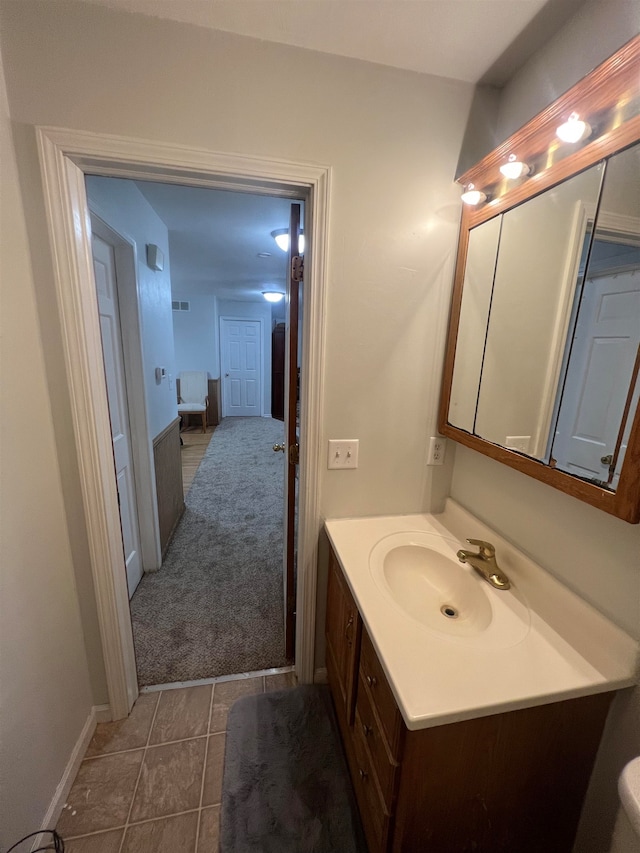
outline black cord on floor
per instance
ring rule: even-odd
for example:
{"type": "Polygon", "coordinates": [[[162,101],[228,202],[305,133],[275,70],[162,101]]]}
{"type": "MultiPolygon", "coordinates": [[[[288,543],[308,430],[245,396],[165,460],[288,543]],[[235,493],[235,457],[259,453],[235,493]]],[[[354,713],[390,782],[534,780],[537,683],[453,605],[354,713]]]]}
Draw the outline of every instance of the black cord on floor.
{"type": "Polygon", "coordinates": [[[52,836],[51,841],[47,845],[36,848],[32,853],[39,853],[39,851],[54,851],[54,853],[64,853],[65,847],[64,841],[60,835],[54,830],[39,830],[25,836],[10,847],[5,853],[10,853],[16,849],[21,844],[29,839],[42,834],[49,834],[52,836]]]}

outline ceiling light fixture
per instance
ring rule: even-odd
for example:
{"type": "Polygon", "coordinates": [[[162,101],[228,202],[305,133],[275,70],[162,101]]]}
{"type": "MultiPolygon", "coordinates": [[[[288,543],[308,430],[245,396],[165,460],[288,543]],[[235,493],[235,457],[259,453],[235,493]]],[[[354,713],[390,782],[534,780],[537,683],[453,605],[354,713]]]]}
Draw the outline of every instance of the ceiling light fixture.
{"type": "Polygon", "coordinates": [[[283,299],[285,294],[281,292],[277,291],[263,291],[262,294],[266,301],[273,303],[278,303],[283,299]]]}
{"type": "Polygon", "coordinates": [[[592,132],[591,126],[585,121],[580,119],[578,113],[572,112],[567,121],[560,125],[556,130],[556,134],[562,141],[570,143],[575,143],[583,140],[590,136],[592,132]]]}
{"type": "Polygon", "coordinates": [[[531,167],[524,162],[517,159],[515,154],[509,154],[508,161],[499,167],[500,171],[507,179],[514,180],[527,175],[531,172],[531,167]]]}
{"type": "Polygon", "coordinates": [[[473,183],[469,183],[464,189],[464,191],[460,197],[464,204],[475,205],[485,201],[487,197],[485,193],[476,189],[473,183]]]}
{"type": "MultiPolygon", "coordinates": [[[[285,228],[277,229],[271,232],[271,234],[278,246],[282,251],[287,252],[289,248],[289,231],[286,227],[285,228]]],[[[304,232],[300,230],[299,239],[299,253],[303,255],[305,242],[304,239],[304,232]]]]}

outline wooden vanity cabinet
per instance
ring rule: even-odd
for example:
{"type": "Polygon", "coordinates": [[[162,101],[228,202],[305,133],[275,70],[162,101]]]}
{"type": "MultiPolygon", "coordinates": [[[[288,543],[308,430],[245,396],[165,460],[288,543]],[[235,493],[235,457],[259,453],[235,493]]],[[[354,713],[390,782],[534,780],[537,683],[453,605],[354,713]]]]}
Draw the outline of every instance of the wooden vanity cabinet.
{"type": "Polygon", "coordinates": [[[327,597],[326,636],[326,664],[337,714],[341,729],[352,724],[354,719],[357,669],[359,658],[362,623],[360,615],[335,554],[331,549],[330,554],[327,597]]]}
{"type": "Polygon", "coordinates": [[[599,694],[413,731],[407,730],[373,645],[360,616],[334,552],[330,557],[326,628],[328,676],[353,783],[370,853],[541,853],[571,853],[580,812],[611,699],[612,693],[599,694]]]}

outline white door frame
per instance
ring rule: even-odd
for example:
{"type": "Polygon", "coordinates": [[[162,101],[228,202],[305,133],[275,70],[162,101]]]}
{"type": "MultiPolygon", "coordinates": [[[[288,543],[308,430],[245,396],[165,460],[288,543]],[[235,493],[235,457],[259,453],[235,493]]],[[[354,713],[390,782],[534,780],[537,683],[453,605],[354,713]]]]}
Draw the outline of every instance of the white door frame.
{"type": "Polygon", "coordinates": [[[264,356],[265,338],[264,319],[257,317],[239,317],[231,315],[222,315],[219,317],[218,330],[220,345],[221,403],[222,417],[228,416],[227,406],[229,401],[226,398],[222,359],[222,330],[224,321],[237,322],[255,322],[259,323],[260,333],[260,383],[261,383],[259,400],[260,412],[260,417],[265,417],[264,393],[265,381],[265,361],[264,356]]]}
{"type": "Polygon", "coordinates": [[[98,205],[90,201],[89,208],[93,232],[111,245],[114,249],[119,316],[130,437],[141,553],[143,572],[158,571],[162,562],[152,441],[149,436],[142,350],[142,339],[139,309],[136,243],[125,233],[117,231],[108,224],[107,218],[98,205]]]}
{"type": "Polygon", "coordinates": [[[300,494],[299,503],[296,672],[301,683],[313,682],[314,669],[317,544],[321,523],[319,511],[320,433],[323,390],[330,167],[216,152],[136,139],[56,128],[38,127],[36,131],[71,401],[74,434],[80,467],[89,546],[112,719],[125,717],[139,694],[125,574],[113,570],[124,561],[113,464],[109,419],[91,255],[89,214],[84,183],[85,173],[248,191],[293,198],[305,198],[310,245],[306,264],[303,375],[301,405],[300,494]]]}

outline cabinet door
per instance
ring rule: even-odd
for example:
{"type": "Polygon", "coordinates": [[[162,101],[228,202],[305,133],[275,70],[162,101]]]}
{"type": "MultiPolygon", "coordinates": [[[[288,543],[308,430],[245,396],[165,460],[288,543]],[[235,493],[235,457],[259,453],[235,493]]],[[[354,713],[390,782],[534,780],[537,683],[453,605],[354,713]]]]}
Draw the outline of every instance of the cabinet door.
{"type": "Polygon", "coordinates": [[[330,553],[327,599],[326,634],[327,646],[327,666],[329,681],[338,711],[343,715],[348,725],[352,724],[354,716],[357,672],[361,632],[361,620],[356,606],[339,564],[333,552],[330,553]]]}

